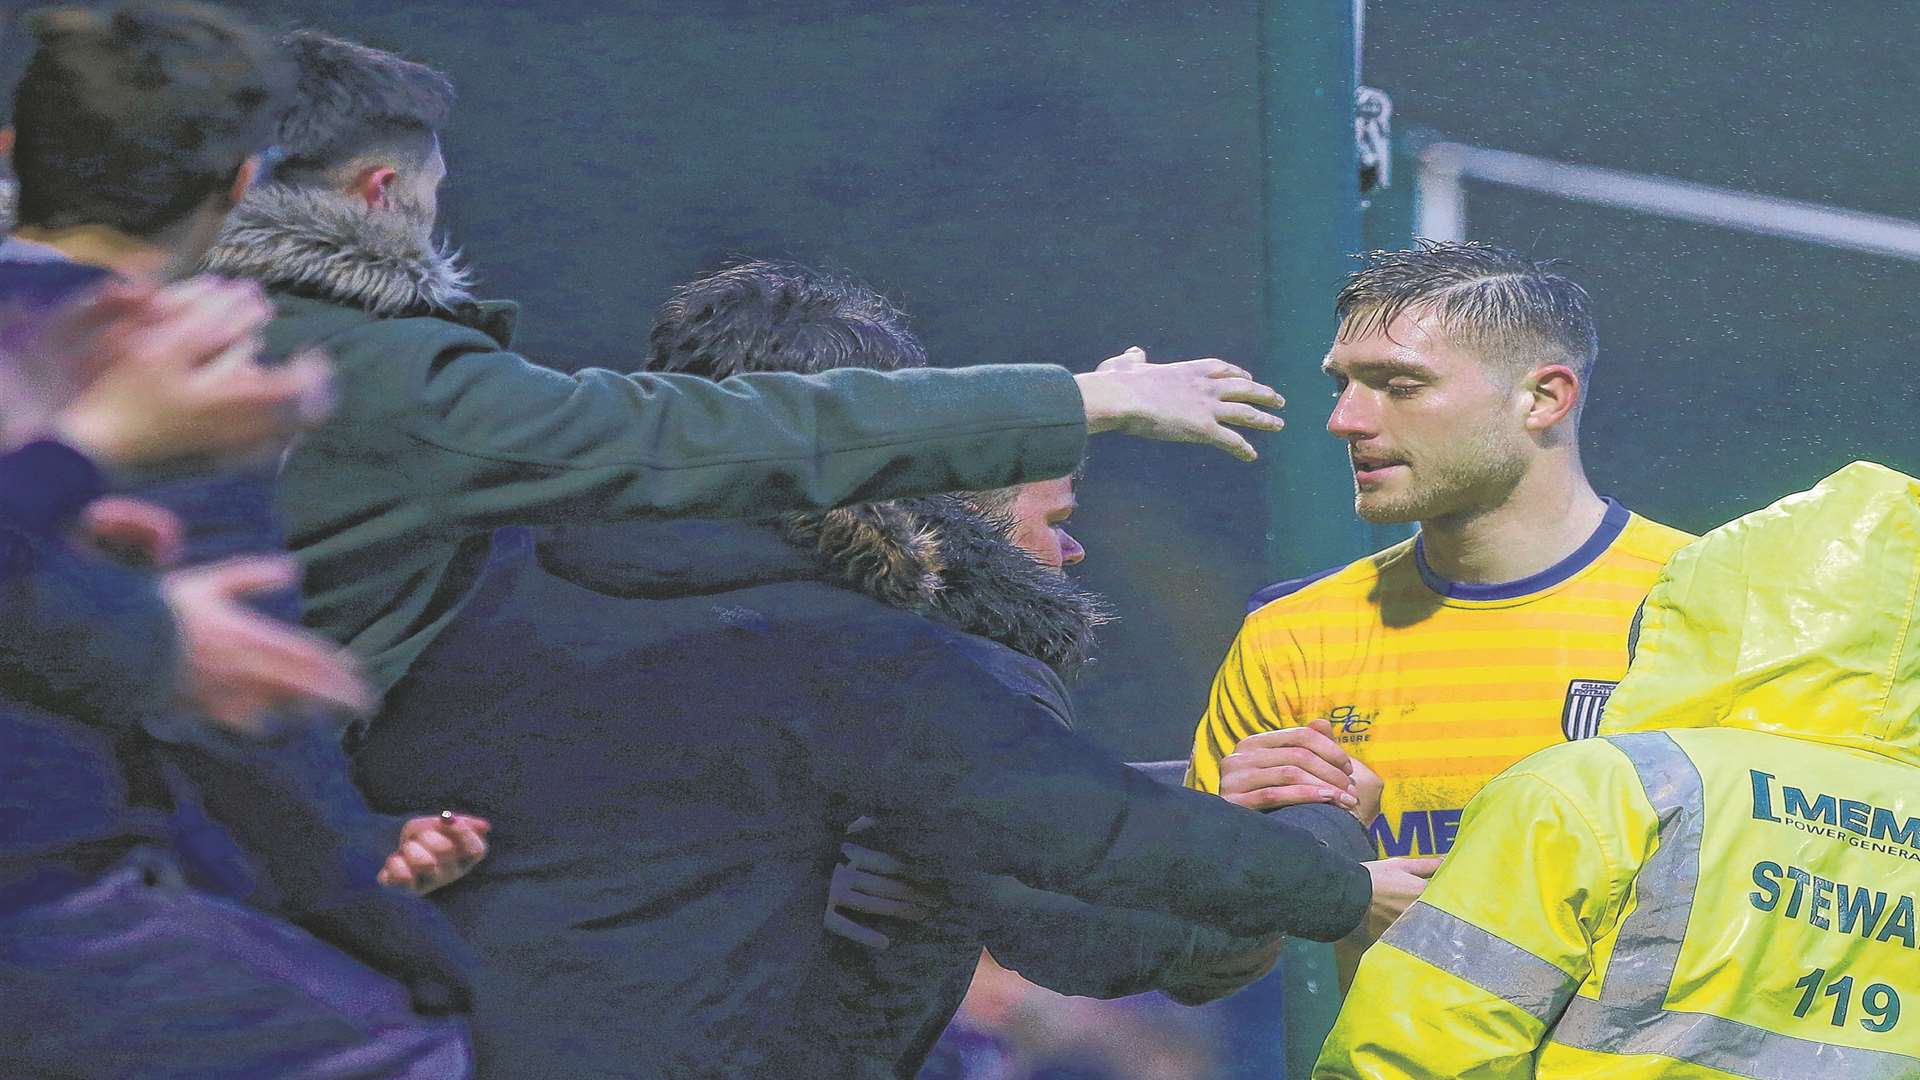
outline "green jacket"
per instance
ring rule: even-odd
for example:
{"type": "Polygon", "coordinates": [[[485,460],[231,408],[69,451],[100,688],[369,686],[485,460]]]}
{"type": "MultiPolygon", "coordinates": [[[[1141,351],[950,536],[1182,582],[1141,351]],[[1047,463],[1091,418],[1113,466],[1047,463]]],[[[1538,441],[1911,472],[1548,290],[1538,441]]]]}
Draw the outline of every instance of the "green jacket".
{"type": "Polygon", "coordinates": [[[292,547],[304,560],[307,622],[365,656],[376,685],[389,688],[463,605],[497,526],[606,522],[654,517],[741,517],[939,491],[976,490],[1066,475],[1083,456],[1086,430],[1079,391],[1064,368],[1038,365],[882,373],[844,369],[815,376],[756,374],[717,384],[696,377],[550,371],[509,350],[514,305],[473,302],[451,257],[422,238],[385,230],[365,213],[327,194],[266,185],[248,196],[209,262],[214,272],[256,278],[268,287],[279,310],[266,335],[270,354],[319,344],[337,364],[338,407],[328,423],[299,439],[286,461],[279,497],[292,547]]]}

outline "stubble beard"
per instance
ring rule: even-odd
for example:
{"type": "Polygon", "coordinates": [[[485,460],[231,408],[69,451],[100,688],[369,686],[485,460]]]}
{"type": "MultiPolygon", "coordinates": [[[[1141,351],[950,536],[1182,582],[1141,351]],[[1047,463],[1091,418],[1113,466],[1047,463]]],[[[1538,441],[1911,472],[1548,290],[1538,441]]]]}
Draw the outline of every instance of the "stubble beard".
{"type": "Polygon", "coordinates": [[[431,251],[434,246],[434,230],[436,222],[433,215],[423,203],[412,198],[404,192],[396,192],[386,212],[393,216],[393,225],[400,232],[411,237],[421,251],[431,251]]]}
{"type": "Polygon", "coordinates": [[[1354,502],[1357,515],[1372,524],[1400,524],[1428,521],[1492,510],[1507,500],[1526,473],[1528,460],[1526,439],[1491,423],[1465,432],[1457,452],[1440,459],[1409,460],[1404,484],[1396,491],[1356,489],[1354,502]]]}

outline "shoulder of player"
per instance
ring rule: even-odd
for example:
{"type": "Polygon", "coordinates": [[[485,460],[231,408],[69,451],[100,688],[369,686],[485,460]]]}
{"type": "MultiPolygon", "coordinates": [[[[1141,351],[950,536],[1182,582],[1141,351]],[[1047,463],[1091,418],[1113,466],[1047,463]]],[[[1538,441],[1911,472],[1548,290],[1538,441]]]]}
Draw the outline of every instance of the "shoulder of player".
{"type": "Polygon", "coordinates": [[[1268,621],[1313,608],[1328,600],[1339,602],[1368,594],[1382,575],[1394,566],[1411,559],[1413,543],[1410,539],[1356,561],[1266,586],[1253,594],[1248,601],[1248,621],[1268,621]]]}
{"type": "Polygon", "coordinates": [[[1633,513],[1613,548],[1617,555],[1646,561],[1657,565],[1663,565],[1676,551],[1697,539],[1696,536],[1633,513]]]}

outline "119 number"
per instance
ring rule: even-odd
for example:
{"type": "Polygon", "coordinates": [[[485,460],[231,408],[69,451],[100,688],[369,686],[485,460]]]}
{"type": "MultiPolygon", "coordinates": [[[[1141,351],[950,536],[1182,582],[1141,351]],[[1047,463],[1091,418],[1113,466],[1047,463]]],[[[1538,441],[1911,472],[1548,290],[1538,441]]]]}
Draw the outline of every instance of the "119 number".
{"type": "MultiPolygon", "coordinates": [[[[1820,988],[1827,975],[1826,969],[1814,969],[1793,985],[1805,989],[1794,1011],[1796,1017],[1805,1017],[1820,996],[1831,997],[1834,1001],[1830,1022],[1835,1027],[1845,1027],[1855,980],[1850,976],[1842,977],[1820,988]]],[[[1896,991],[1885,983],[1875,983],[1866,987],[1860,998],[1860,1008],[1868,1016],[1860,1020],[1861,1026],[1872,1032],[1885,1032],[1897,1025],[1900,1015],[1900,1001],[1896,991]]]]}

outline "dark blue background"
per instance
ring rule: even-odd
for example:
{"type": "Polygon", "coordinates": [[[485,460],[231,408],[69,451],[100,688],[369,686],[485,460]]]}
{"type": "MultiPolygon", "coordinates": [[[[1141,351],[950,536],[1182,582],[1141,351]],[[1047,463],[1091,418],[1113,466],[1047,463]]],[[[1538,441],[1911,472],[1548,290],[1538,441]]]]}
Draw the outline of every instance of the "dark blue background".
{"type": "MultiPolygon", "coordinates": [[[[1047,359],[1083,369],[1135,342],[1159,356],[1260,357],[1261,240],[1257,4],[1099,0],[1047,3],[768,2],[495,4],[317,0],[239,5],[279,25],[300,21],[396,50],[450,72],[463,96],[449,132],[445,221],[479,271],[484,291],[525,301],[522,346],[556,367],[637,362],[652,309],[671,287],[735,253],[793,258],[852,271],[904,303],[939,363],[1047,359]]],[[[1920,218],[1916,5],[1629,0],[1374,0],[1367,16],[1366,80],[1393,93],[1400,121],[1485,145],[1920,218]]],[[[1920,266],[1476,189],[1468,207],[1472,235],[1567,259],[1598,299],[1604,350],[1588,427],[1589,463],[1603,489],[1676,526],[1705,529],[1862,456],[1920,468],[1920,444],[1910,426],[1915,339],[1909,310],[1920,266]]],[[[1090,551],[1084,578],[1116,598],[1123,614],[1083,690],[1085,727],[1129,757],[1183,757],[1209,681],[1251,590],[1270,578],[1261,492],[1269,464],[1297,440],[1322,439],[1326,407],[1311,355],[1272,358],[1292,390],[1289,432],[1260,441],[1269,462],[1252,468],[1194,448],[1098,440],[1075,530],[1090,551]]],[[[1325,504],[1296,511],[1342,521],[1350,507],[1325,504]]]]}

